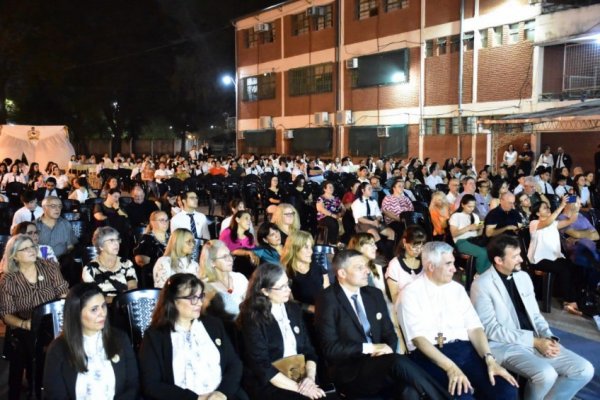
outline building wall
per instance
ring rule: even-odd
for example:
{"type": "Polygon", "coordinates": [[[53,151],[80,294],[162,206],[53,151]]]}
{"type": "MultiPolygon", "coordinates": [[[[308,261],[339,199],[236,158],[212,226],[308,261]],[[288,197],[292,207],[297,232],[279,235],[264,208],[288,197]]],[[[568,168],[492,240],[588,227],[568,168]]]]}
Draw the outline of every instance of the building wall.
{"type": "Polygon", "coordinates": [[[273,22],[275,29],[273,42],[267,43],[260,43],[260,39],[257,43],[255,47],[246,48],[245,43],[246,42],[245,37],[247,29],[238,30],[236,34],[237,46],[237,61],[238,67],[260,63],[263,63],[279,59],[281,58],[282,28],[281,19],[276,19],[272,21],[264,21],[267,22],[273,22]]]}
{"type": "Polygon", "coordinates": [[[525,6],[529,4],[529,0],[512,0],[510,4],[507,5],[507,0],[479,0],[479,11],[480,15],[490,14],[496,12],[501,11],[500,9],[508,7],[515,7],[519,5],[525,6]]]}
{"type": "Polygon", "coordinates": [[[545,148],[546,144],[550,146],[553,153],[556,152],[557,147],[561,146],[567,154],[571,155],[573,162],[573,166],[581,166],[586,171],[594,171],[594,153],[599,150],[600,140],[600,132],[580,131],[582,132],[546,132],[540,134],[540,140],[541,148],[545,148]]]}
{"type": "MultiPolygon", "coordinates": [[[[287,90],[286,91],[284,115],[289,116],[305,115],[309,116],[317,112],[322,112],[326,111],[330,113],[335,113],[336,109],[335,104],[335,98],[337,75],[337,67],[334,65],[332,80],[333,84],[333,89],[331,92],[308,95],[296,96],[290,96],[287,90]]],[[[289,74],[287,70],[284,74],[284,84],[287,89],[289,86],[289,74]]]]}
{"type": "MultiPolygon", "coordinates": [[[[322,50],[335,47],[336,42],[336,38],[335,21],[333,27],[324,29],[317,31],[310,29],[308,33],[296,36],[292,36],[292,21],[293,15],[288,15],[283,18],[284,22],[284,30],[283,34],[284,40],[284,57],[290,57],[298,55],[322,50]]],[[[337,21],[337,11],[334,3],[333,12],[333,20],[337,21]]],[[[305,9],[299,12],[306,12],[305,9]]]]}
{"type": "MultiPolygon", "coordinates": [[[[461,0],[428,0],[426,2],[425,23],[426,27],[429,27],[446,23],[460,20],[460,8],[461,0]]],[[[464,17],[469,18],[473,17],[474,11],[474,0],[465,0],[464,17]]]]}
{"type": "MultiPolygon", "coordinates": [[[[281,98],[282,94],[281,73],[276,73],[276,83],[275,98],[271,99],[252,101],[240,101],[239,110],[240,118],[244,119],[249,118],[253,118],[257,119],[261,116],[268,116],[277,117],[282,115],[281,98]]],[[[237,90],[241,91],[241,87],[237,90]]]]}
{"type": "MultiPolygon", "coordinates": [[[[448,53],[443,55],[425,58],[425,105],[429,106],[451,104],[458,104],[459,53],[448,53]]],[[[473,99],[473,51],[464,51],[463,70],[463,86],[462,103],[471,103],[473,99]]]]}
{"type": "Polygon", "coordinates": [[[550,46],[544,47],[544,57],[543,74],[542,93],[558,93],[562,91],[563,70],[564,66],[564,45],[558,45],[554,46],[550,46]]]}

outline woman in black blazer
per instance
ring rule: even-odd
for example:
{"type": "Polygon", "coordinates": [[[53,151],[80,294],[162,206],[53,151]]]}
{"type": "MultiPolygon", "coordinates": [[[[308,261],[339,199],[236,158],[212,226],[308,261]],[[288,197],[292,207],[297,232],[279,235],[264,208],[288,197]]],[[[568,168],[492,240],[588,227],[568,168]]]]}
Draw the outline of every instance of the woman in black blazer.
{"type": "Polygon", "coordinates": [[[239,320],[241,324],[245,350],[245,361],[248,373],[245,380],[246,385],[253,398],[269,400],[295,400],[316,399],[325,397],[323,390],[315,383],[316,371],[316,355],[304,325],[301,308],[298,304],[289,302],[291,291],[287,275],[281,266],[273,264],[264,264],[255,270],[250,280],[246,297],[240,308],[239,320]],[[271,363],[282,358],[297,354],[304,354],[306,361],[306,377],[299,382],[294,381],[276,369],[271,363]]]}
{"type": "Polygon", "coordinates": [[[72,288],[67,296],[64,308],[63,334],[50,344],[46,356],[44,372],[44,398],[49,400],[78,399],[111,399],[128,400],[138,399],[139,387],[137,362],[130,342],[125,333],[110,329],[104,295],[96,283],[80,283],[72,288]]]}
{"type": "Polygon", "coordinates": [[[144,398],[160,400],[194,400],[199,399],[216,400],[233,399],[244,400],[248,398],[241,388],[242,365],[220,320],[210,316],[200,316],[204,294],[204,285],[194,274],[178,273],[169,277],[162,290],[153,315],[151,326],[146,332],[140,350],[140,361],[141,379],[144,398]]]}

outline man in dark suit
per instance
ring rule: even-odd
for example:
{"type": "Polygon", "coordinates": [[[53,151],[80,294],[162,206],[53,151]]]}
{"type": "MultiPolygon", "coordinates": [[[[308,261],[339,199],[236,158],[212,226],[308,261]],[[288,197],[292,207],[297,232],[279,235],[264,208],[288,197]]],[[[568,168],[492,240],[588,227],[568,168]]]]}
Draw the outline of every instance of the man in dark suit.
{"type": "Polygon", "coordinates": [[[382,292],[376,288],[368,286],[369,267],[367,259],[354,249],[338,252],[333,261],[337,281],[322,292],[316,304],[315,323],[321,342],[321,351],[328,365],[335,384],[342,393],[353,396],[363,396],[384,395],[398,399],[418,399],[426,396],[431,399],[449,398],[449,394],[426,373],[405,356],[395,353],[398,342],[382,292]]]}
{"type": "Polygon", "coordinates": [[[45,182],[45,187],[40,187],[36,192],[36,196],[40,204],[46,197],[53,196],[57,197],[61,199],[64,198],[64,191],[56,188],[56,179],[53,177],[48,177],[45,182]]]}
{"type": "Polygon", "coordinates": [[[554,168],[560,171],[560,168],[565,167],[567,167],[570,172],[572,164],[572,160],[571,156],[565,153],[563,148],[562,147],[558,147],[557,152],[555,155],[554,160],[554,168]]]}

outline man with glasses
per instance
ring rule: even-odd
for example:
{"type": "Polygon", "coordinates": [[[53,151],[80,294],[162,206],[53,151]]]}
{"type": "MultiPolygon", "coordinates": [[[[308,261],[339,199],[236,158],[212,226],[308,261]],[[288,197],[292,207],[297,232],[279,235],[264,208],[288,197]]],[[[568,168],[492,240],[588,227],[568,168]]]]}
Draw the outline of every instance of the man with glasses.
{"type": "Polygon", "coordinates": [[[11,226],[11,230],[18,224],[25,221],[34,221],[38,219],[43,213],[42,207],[38,206],[38,202],[34,191],[26,190],[21,193],[20,198],[23,206],[15,212],[11,226]]]}
{"type": "Polygon", "coordinates": [[[144,226],[148,224],[151,213],[158,210],[158,208],[154,202],[145,199],[145,194],[143,188],[136,186],[132,189],[131,193],[133,201],[125,207],[125,211],[129,218],[132,227],[144,226]]]}
{"type": "Polygon", "coordinates": [[[187,191],[180,195],[180,199],[183,206],[182,211],[176,214],[171,220],[170,227],[170,231],[173,232],[178,228],[182,228],[191,231],[195,238],[210,239],[207,220],[205,215],[197,211],[198,205],[198,195],[193,191],[187,191]]]}
{"type": "Polygon", "coordinates": [[[61,198],[65,194],[61,190],[57,189],[56,179],[51,176],[46,179],[44,186],[39,188],[36,193],[36,196],[39,202],[48,197],[53,196],[61,198]]]}
{"type": "Polygon", "coordinates": [[[418,399],[427,396],[432,399],[449,398],[442,387],[406,356],[395,353],[398,341],[382,292],[378,288],[367,286],[370,272],[367,258],[355,250],[343,250],[334,257],[333,265],[338,280],[322,292],[316,303],[315,324],[321,340],[321,350],[330,368],[335,385],[341,392],[355,396],[391,396],[395,399],[418,399]]]}

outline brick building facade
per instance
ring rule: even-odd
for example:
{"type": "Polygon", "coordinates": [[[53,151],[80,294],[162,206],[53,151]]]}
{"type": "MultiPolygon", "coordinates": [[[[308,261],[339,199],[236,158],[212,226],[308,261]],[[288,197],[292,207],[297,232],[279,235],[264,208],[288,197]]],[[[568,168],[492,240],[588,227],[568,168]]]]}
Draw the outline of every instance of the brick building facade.
{"type": "MultiPolygon", "coordinates": [[[[564,93],[566,60],[573,38],[586,34],[600,15],[600,4],[549,11],[540,0],[465,0],[461,24],[461,0],[315,0],[311,2],[296,0],[282,3],[236,20],[236,73],[238,96],[238,147],[240,151],[320,154],[333,157],[347,155],[360,158],[368,155],[427,156],[441,161],[450,156],[473,157],[478,167],[488,164],[503,151],[492,143],[495,139],[478,125],[478,121],[569,104],[569,99],[542,95],[564,93]]],[[[529,137],[535,150],[544,144],[544,132],[529,137]]],[[[600,142],[594,135],[582,135],[582,139],[600,142]]],[[[587,60],[600,66],[600,56],[587,60]]],[[[515,135],[514,144],[520,144],[524,137],[515,135]]]]}

